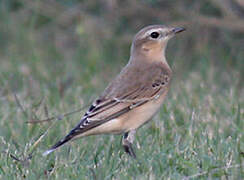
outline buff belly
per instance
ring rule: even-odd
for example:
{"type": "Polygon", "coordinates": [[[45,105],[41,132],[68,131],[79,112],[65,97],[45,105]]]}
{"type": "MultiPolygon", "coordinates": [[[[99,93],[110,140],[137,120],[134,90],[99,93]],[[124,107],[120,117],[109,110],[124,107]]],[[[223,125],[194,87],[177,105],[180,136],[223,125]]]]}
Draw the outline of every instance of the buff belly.
{"type": "Polygon", "coordinates": [[[121,116],[101,125],[82,134],[78,137],[101,134],[118,134],[130,131],[138,128],[147,122],[152,118],[154,114],[156,114],[163,102],[167,93],[166,91],[165,93],[161,95],[158,99],[153,100],[128,112],[121,116]]]}

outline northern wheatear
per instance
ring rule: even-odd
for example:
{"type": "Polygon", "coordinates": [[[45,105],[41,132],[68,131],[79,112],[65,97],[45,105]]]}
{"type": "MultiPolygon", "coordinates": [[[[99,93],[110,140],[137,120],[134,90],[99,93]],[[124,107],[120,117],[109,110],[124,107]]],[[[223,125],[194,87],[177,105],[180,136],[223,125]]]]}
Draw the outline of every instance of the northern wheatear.
{"type": "Polygon", "coordinates": [[[124,133],[122,141],[123,146],[126,152],[133,157],[137,157],[136,156],[132,148],[135,133],[138,128],[150,120],[159,109],[165,98],[169,89],[171,80],[172,72],[165,58],[165,51],[168,40],[174,36],[177,33],[184,31],[185,29],[181,27],[170,27],[162,25],[152,25],[144,28],[138,32],[134,38],[131,48],[130,58],[128,64],[124,67],[120,73],[108,86],[102,94],[90,107],[76,127],[71,130],[63,139],[58,142],[42,155],[46,155],[50,153],[67,142],[77,138],[92,135],[112,133],[113,134],[117,134],[124,133]]]}

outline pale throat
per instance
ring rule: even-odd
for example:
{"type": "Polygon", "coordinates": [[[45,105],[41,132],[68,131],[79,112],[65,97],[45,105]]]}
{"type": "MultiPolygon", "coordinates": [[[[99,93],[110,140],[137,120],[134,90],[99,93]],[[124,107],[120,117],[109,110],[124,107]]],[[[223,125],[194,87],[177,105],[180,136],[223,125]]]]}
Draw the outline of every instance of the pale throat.
{"type": "Polygon", "coordinates": [[[154,48],[148,49],[143,53],[147,60],[152,61],[157,61],[162,62],[167,64],[167,63],[165,55],[165,47],[156,47],[158,48],[154,48]]]}
{"type": "Polygon", "coordinates": [[[147,62],[160,62],[167,65],[168,67],[168,64],[165,55],[165,51],[167,44],[160,44],[162,45],[156,44],[154,44],[149,46],[145,45],[146,46],[141,46],[140,48],[136,48],[132,47],[131,52],[130,63],[134,63],[135,62],[134,60],[136,59],[143,60],[147,62]]]}

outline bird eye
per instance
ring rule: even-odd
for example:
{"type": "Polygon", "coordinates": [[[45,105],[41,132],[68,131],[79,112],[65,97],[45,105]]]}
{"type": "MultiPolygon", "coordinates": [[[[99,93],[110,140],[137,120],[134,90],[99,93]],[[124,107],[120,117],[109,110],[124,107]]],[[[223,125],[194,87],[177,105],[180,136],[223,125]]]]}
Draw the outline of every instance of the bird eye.
{"type": "Polygon", "coordinates": [[[159,37],[159,33],[157,32],[152,32],[150,35],[151,38],[156,39],[159,37]]]}

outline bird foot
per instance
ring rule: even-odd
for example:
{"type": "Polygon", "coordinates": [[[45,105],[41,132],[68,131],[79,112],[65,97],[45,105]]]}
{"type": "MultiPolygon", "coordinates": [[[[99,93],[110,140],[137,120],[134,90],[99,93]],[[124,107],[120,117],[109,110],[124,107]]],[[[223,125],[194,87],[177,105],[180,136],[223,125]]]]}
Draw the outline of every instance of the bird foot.
{"type": "Polygon", "coordinates": [[[130,141],[125,140],[123,144],[124,149],[126,153],[128,153],[131,157],[136,158],[136,155],[132,147],[132,143],[128,142],[130,141]]]}
{"type": "Polygon", "coordinates": [[[130,131],[125,133],[122,140],[122,144],[126,153],[128,153],[131,157],[136,158],[136,155],[132,147],[132,143],[133,143],[136,131],[137,130],[132,130],[130,131]]]}

